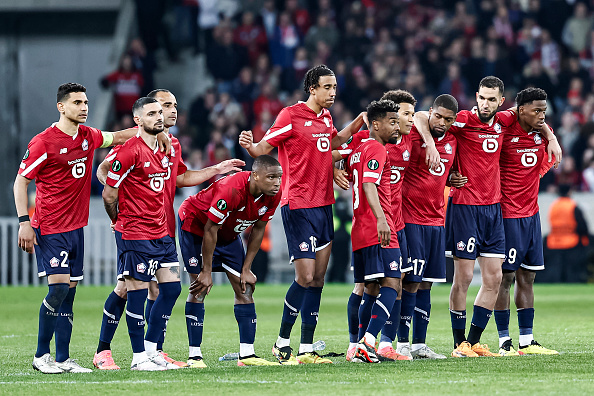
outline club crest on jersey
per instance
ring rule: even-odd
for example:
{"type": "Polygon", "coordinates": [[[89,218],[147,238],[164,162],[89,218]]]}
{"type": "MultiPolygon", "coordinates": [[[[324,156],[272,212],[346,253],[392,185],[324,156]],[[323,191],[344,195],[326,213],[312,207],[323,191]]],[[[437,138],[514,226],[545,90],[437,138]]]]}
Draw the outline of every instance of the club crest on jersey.
{"type": "Polygon", "coordinates": [[[167,168],[169,165],[169,159],[166,155],[164,158],[163,156],[163,160],[162,158],[161,164],[163,168],[167,168]]]}
{"type": "Polygon", "coordinates": [[[537,145],[540,145],[542,142],[542,140],[539,134],[535,134],[534,136],[534,140],[537,145]]]}
{"type": "Polygon", "coordinates": [[[452,146],[448,143],[444,146],[444,148],[446,153],[448,154],[452,154],[453,152],[452,146]]]}
{"type": "Polygon", "coordinates": [[[147,267],[144,263],[139,263],[141,264],[137,264],[136,271],[140,273],[144,273],[146,271],[147,267]]]}
{"type": "Polygon", "coordinates": [[[227,208],[227,204],[225,200],[223,199],[219,199],[216,204],[218,209],[221,210],[225,210],[227,208]]]}
{"type": "Polygon", "coordinates": [[[405,150],[402,155],[403,156],[403,160],[405,161],[409,161],[410,157],[410,154],[408,150],[405,150]]]}
{"type": "Polygon", "coordinates": [[[84,151],[88,150],[89,146],[88,144],[88,140],[86,139],[84,139],[82,143],[82,150],[84,151]]]}
{"type": "Polygon", "coordinates": [[[459,241],[456,246],[457,248],[457,250],[461,251],[465,250],[466,246],[466,245],[463,241],[459,241]]]}
{"type": "Polygon", "coordinates": [[[304,252],[309,250],[309,246],[308,243],[304,242],[302,242],[299,246],[300,250],[304,252]]]}
{"type": "Polygon", "coordinates": [[[29,157],[30,151],[29,153],[29,149],[27,149],[23,157],[23,160],[25,160],[29,157]]]}
{"type": "Polygon", "coordinates": [[[198,265],[198,261],[196,257],[191,257],[188,262],[189,266],[196,267],[198,265]]]}
{"type": "Polygon", "coordinates": [[[59,260],[55,257],[53,257],[50,261],[50,263],[49,261],[51,267],[53,268],[58,267],[59,263],[59,260]]]}
{"type": "Polygon", "coordinates": [[[494,125],[494,131],[499,134],[502,131],[501,128],[500,124],[496,123],[494,125]]]}
{"type": "Polygon", "coordinates": [[[395,261],[391,261],[389,265],[391,270],[396,271],[398,270],[398,263],[395,261]]]}
{"type": "Polygon", "coordinates": [[[267,211],[269,209],[265,206],[264,206],[258,210],[258,212],[259,216],[263,216],[267,211]]]}
{"type": "Polygon", "coordinates": [[[115,160],[112,164],[112,170],[115,172],[117,172],[121,170],[121,166],[122,166],[120,161],[119,160],[115,160]]]}
{"type": "Polygon", "coordinates": [[[367,165],[370,170],[377,170],[379,168],[379,164],[377,160],[373,159],[372,159],[368,161],[367,165]]]}
{"type": "Polygon", "coordinates": [[[330,122],[328,118],[326,117],[323,118],[325,124],[326,124],[327,127],[330,127],[330,122]]]}

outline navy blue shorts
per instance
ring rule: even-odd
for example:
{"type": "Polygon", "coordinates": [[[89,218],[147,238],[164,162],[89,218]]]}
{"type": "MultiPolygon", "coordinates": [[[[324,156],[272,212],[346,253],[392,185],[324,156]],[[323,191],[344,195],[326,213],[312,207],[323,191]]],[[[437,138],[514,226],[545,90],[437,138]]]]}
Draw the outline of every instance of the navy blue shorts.
{"type": "Polygon", "coordinates": [[[446,255],[464,259],[475,260],[478,256],[489,257],[505,258],[505,236],[500,203],[489,205],[463,205],[453,204],[449,199],[446,218],[446,255]]]}
{"type": "Polygon", "coordinates": [[[39,277],[56,274],[70,274],[70,281],[79,281],[83,279],[84,239],[84,233],[82,228],[63,233],[41,235],[39,228],[34,228],[36,238],[38,245],[34,245],[39,277]]]}
{"type": "Polygon", "coordinates": [[[141,281],[148,282],[152,280],[158,269],[179,266],[178,258],[175,243],[171,237],[167,235],[161,238],[152,240],[126,240],[122,239],[122,233],[115,231],[115,235],[118,252],[118,279],[128,276],[141,281]]]}
{"type": "Polygon", "coordinates": [[[402,262],[400,248],[382,248],[377,244],[354,251],[352,260],[354,271],[354,283],[360,283],[378,281],[382,278],[388,277],[397,278],[401,278],[401,273],[400,269],[402,262]]]}
{"type": "Polygon", "coordinates": [[[311,259],[316,259],[316,252],[327,247],[334,238],[334,229],[332,207],[331,205],[321,207],[290,210],[289,205],[281,206],[281,214],[287,241],[288,249],[292,263],[294,260],[306,258],[311,259]]]}
{"type": "Polygon", "coordinates": [[[502,267],[505,270],[515,271],[520,267],[533,271],[544,270],[544,263],[542,238],[540,218],[540,213],[534,215],[526,218],[503,219],[505,233],[506,249],[507,255],[502,267]]]}
{"type": "Polygon", "coordinates": [[[409,258],[408,249],[408,245],[406,233],[404,228],[397,232],[397,237],[402,258],[402,263],[400,269],[402,273],[408,272],[408,271],[412,270],[412,265],[409,258]]]}
{"type": "MultiPolygon", "coordinates": [[[[245,257],[245,253],[241,237],[238,235],[234,241],[224,246],[216,245],[213,256],[212,271],[217,272],[228,272],[238,277],[240,277],[245,257]]],[[[202,255],[201,251],[203,238],[190,232],[180,229],[183,223],[178,219],[178,237],[183,261],[185,269],[188,273],[195,274],[200,274],[202,267],[202,255]]]]}
{"type": "Polygon", "coordinates": [[[445,228],[441,226],[430,226],[407,223],[405,229],[407,237],[409,258],[412,267],[412,271],[406,274],[405,282],[419,282],[423,281],[432,282],[446,282],[445,237],[445,228]]]}

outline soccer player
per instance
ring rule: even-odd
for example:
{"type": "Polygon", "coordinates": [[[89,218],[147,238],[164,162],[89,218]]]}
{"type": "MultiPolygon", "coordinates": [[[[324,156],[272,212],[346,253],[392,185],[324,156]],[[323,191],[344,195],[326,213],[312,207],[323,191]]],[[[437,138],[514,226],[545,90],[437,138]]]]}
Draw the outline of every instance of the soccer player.
{"type": "Polygon", "coordinates": [[[273,348],[273,353],[281,363],[291,362],[308,363],[331,363],[331,360],[322,358],[313,350],[313,338],[317,322],[322,290],[330,253],[334,230],[331,206],[334,202],[333,187],[333,167],[331,151],[347,141],[364,124],[364,113],[359,114],[353,122],[341,131],[337,132],[328,109],[334,102],[337,84],[334,72],[324,65],[318,65],[307,71],[304,81],[304,90],[309,96],[306,102],[300,102],[281,110],[274,124],[259,143],[254,145],[252,131],[243,131],[240,135],[239,142],[253,158],[268,153],[276,146],[279,150],[279,160],[284,171],[281,204],[281,212],[290,256],[295,268],[296,277],[286,294],[279,336],[273,348]],[[293,357],[290,342],[291,330],[300,311],[302,320],[301,341],[297,358],[293,357]]]}
{"type": "MultiPolygon", "coordinates": [[[[237,167],[245,165],[243,161],[235,159],[224,161],[219,164],[200,170],[188,170],[182,158],[182,150],[178,139],[169,133],[169,129],[175,125],[177,120],[177,102],[175,96],[167,89],[158,89],[150,92],[147,96],[155,99],[162,105],[163,113],[164,132],[171,140],[171,149],[169,157],[169,173],[165,178],[165,206],[168,234],[173,240],[175,236],[175,212],[173,206],[176,187],[184,187],[198,185],[218,174],[222,174],[232,171],[240,171],[237,167]]],[[[110,345],[125,307],[126,301],[126,286],[123,276],[118,281],[116,286],[105,302],[98,347],[93,360],[95,367],[105,370],[119,369],[113,359],[110,345]]],[[[98,168],[97,175],[100,182],[104,185],[110,168],[110,162],[115,156],[121,146],[115,146],[98,168]]],[[[149,321],[151,309],[158,295],[159,290],[156,281],[150,281],[145,313],[145,321],[149,321]]],[[[174,360],[162,351],[164,333],[159,340],[156,350],[169,362],[184,367],[186,363],[174,360]]]]}
{"type": "Polygon", "coordinates": [[[517,356],[521,354],[558,354],[558,352],[541,346],[533,337],[534,301],[533,283],[537,271],[544,269],[543,249],[538,201],[539,180],[550,168],[552,163],[545,161],[546,144],[539,131],[544,127],[547,95],[544,90],[537,88],[528,88],[519,92],[516,97],[517,113],[504,112],[500,117],[504,123],[505,135],[500,159],[502,196],[501,205],[505,234],[506,258],[503,264],[503,276],[494,312],[499,338],[499,353],[504,356],[517,356]],[[515,351],[509,332],[510,304],[510,288],[515,279],[515,299],[519,328],[519,350],[515,351]]]}
{"type": "Polygon", "coordinates": [[[353,219],[351,235],[353,254],[354,277],[356,283],[366,283],[365,293],[376,295],[376,299],[372,305],[370,319],[363,336],[357,345],[355,354],[351,361],[374,363],[379,362],[375,345],[377,335],[384,326],[392,311],[393,306],[401,289],[400,276],[401,258],[392,211],[392,193],[390,164],[385,144],[390,143],[395,144],[398,137],[398,105],[390,100],[373,101],[367,109],[370,131],[370,137],[361,141],[361,143],[348,157],[348,171],[353,180],[353,219]],[[380,284],[377,293],[370,291],[378,288],[373,284],[380,284]]]}
{"type": "Polygon", "coordinates": [[[92,163],[94,152],[97,148],[123,143],[134,134],[124,131],[110,133],[82,125],[88,117],[88,101],[85,87],[75,83],[67,83],[60,86],[57,93],[57,108],[60,114],[60,120],[32,139],[22,160],[14,185],[15,204],[19,220],[18,247],[31,254],[35,249],[39,276],[47,276],[49,291],[40,308],[39,319],[38,346],[32,366],[43,373],[90,372],[69,357],[69,345],[72,331],[73,307],[77,284],[83,277],[84,234],[83,228],[88,222],[92,163]],[[28,202],[27,188],[32,179],[36,180],[35,212],[31,220],[27,214],[28,202]],[[50,342],[54,333],[56,334],[56,361],[50,354],[50,342]]]}
{"type": "MultiPolygon", "coordinates": [[[[395,144],[386,143],[391,170],[392,202],[392,215],[394,216],[395,228],[402,256],[407,258],[406,238],[404,232],[404,222],[402,216],[402,196],[401,191],[402,181],[408,167],[411,148],[409,134],[413,125],[414,107],[417,100],[406,90],[392,90],[387,92],[382,96],[381,100],[390,100],[399,105],[398,115],[399,129],[399,136],[395,144]]],[[[350,340],[346,358],[350,360],[354,355],[357,343],[363,336],[369,320],[377,289],[371,294],[364,294],[364,282],[356,283],[348,301],[347,310],[350,340]]],[[[383,329],[377,353],[379,360],[404,360],[393,348],[392,344],[400,321],[391,319],[400,317],[400,296],[399,296],[383,329]]],[[[357,148],[363,139],[369,138],[369,131],[365,130],[358,133],[338,150],[333,151],[333,159],[337,160],[345,158],[357,148]]],[[[335,172],[335,179],[344,178],[344,182],[337,181],[337,185],[344,185],[348,189],[348,182],[341,172],[335,172]]]]}
{"type": "Polygon", "coordinates": [[[126,318],[133,351],[131,370],[156,371],[180,368],[166,360],[157,351],[157,343],[166,326],[174,305],[181,291],[179,268],[175,243],[168,233],[165,205],[165,178],[170,175],[169,157],[156,149],[156,134],[163,131],[163,109],[155,98],[142,97],[136,101],[133,108],[134,119],[139,127],[138,134],[124,145],[111,160],[103,195],[105,209],[115,227],[116,242],[118,246],[118,273],[124,276],[127,292],[126,318]],[[148,291],[148,286],[153,276],[157,278],[159,285],[159,295],[153,305],[147,331],[144,338],[144,306],[148,291]]]}
{"type": "Polygon", "coordinates": [[[428,114],[429,128],[440,156],[441,166],[436,169],[427,167],[424,162],[426,146],[415,126],[411,132],[411,148],[409,169],[402,185],[402,212],[404,217],[406,238],[408,250],[408,259],[412,265],[412,271],[407,272],[403,280],[402,305],[396,352],[414,358],[445,359],[446,357],[433,351],[425,343],[431,308],[430,291],[433,282],[446,282],[445,245],[445,235],[444,190],[454,159],[457,145],[456,138],[448,132],[456,119],[458,104],[454,97],[444,93],[436,98],[428,114]],[[413,322],[413,337],[412,350],[409,341],[409,331],[413,322]]]}
{"type": "Polygon", "coordinates": [[[277,160],[267,154],[255,158],[251,172],[242,172],[220,179],[201,192],[186,199],[179,209],[179,234],[181,251],[185,267],[192,281],[186,305],[186,320],[190,346],[189,351],[190,355],[189,362],[202,360],[201,346],[205,313],[204,300],[212,285],[212,271],[220,271],[226,273],[235,293],[234,313],[239,327],[240,345],[238,366],[280,365],[279,361],[270,362],[255,355],[254,344],[256,329],[256,313],[253,296],[257,279],[251,270],[253,260],[261,245],[267,223],[271,220],[281,199],[280,189],[282,173],[282,168],[277,160]],[[247,252],[244,251],[240,233],[252,227],[247,244],[247,252]]]}

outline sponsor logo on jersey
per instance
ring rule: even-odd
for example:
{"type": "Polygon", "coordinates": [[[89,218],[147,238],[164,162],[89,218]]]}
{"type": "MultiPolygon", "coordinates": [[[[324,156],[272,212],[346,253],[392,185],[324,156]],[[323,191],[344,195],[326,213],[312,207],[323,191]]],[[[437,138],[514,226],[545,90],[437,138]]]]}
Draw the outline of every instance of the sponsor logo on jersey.
{"type": "Polygon", "coordinates": [[[310,119],[310,121],[305,121],[304,126],[312,126],[312,122],[313,123],[310,119]]]}
{"type": "Polygon", "coordinates": [[[389,265],[391,270],[396,271],[398,270],[398,263],[395,261],[391,261],[389,265]]]}
{"type": "Polygon", "coordinates": [[[25,160],[29,157],[30,151],[29,153],[29,149],[27,149],[23,157],[23,160],[25,160]]]}
{"type": "Polygon", "coordinates": [[[137,264],[136,268],[137,272],[142,273],[144,273],[146,271],[147,267],[144,263],[139,263],[141,264],[137,264]]]}
{"type": "Polygon", "coordinates": [[[223,199],[219,199],[216,204],[218,209],[221,210],[225,210],[227,208],[227,204],[225,200],[223,199]]]}
{"type": "Polygon", "coordinates": [[[198,265],[198,261],[196,257],[191,257],[188,262],[189,266],[196,267],[198,265]]]}
{"type": "Polygon", "coordinates": [[[120,161],[119,160],[115,160],[112,164],[112,167],[111,167],[114,172],[116,172],[120,171],[122,166],[120,161]]]}
{"type": "Polygon", "coordinates": [[[511,140],[512,144],[513,143],[519,142],[519,137],[513,137],[511,140]]]}
{"type": "Polygon", "coordinates": [[[169,159],[166,155],[161,161],[161,164],[163,168],[167,168],[169,165],[169,159]]]}
{"type": "Polygon", "coordinates": [[[61,148],[59,154],[66,154],[67,152],[67,148],[61,148]]]}
{"type": "Polygon", "coordinates": [[[499,134],[502,130],[500,124],[496,123],[494,125],[494,131],[499,134]]]}
{"type": "Polygon", "coordinates": [[[405,150],[402,155],[403,156],[403,160],[405,161],[409,161],[410,157],[410,154],[408,150],[405,150]]]}
{"type": "Polygon", "coordinates": [[[59,263],[59,260],[55,257],[53,257],[50,261],[50,263],[49,261],[51,267],[53,268],[58,267],[59,263]]]}
{"type": "Polygon", "coordinates": [[[88,150],[89,146],[88,144],[88,140],[86,139],[84,139],[82,143],[82,150],[84,151],[88,150]]]}
{"type": "Polygon", "coordinates": [[[534,140],[537,145],[540,145],[542,143],[542,139],[541,139],[540,135],[537,134],[534,136],[534,140]]]}
{"type": "Polygon", "coordinates": [[[267,206],[264,206],[258,210],[259,217],[260,216],[262,216],[267,212],[268,208],[267,206]]]}
{"type": "Polygon", "coordinates": [[[452,154],[453,152],[452,146],[448,143],[444,146],[444,148],[446,153],[448,154],[452,154]]]}
{"type": "Polygon", "coordinates": [[[466,246],[466,245],[463,241],[459,241],[456,246],[457,248],[457,250],[461,251],[465,250],[466,246]]]}
{"type": "Polygon", "coordinates": [[[308,243],[304,242],[302,242],[299,246],[300,250],[303,251],[307,251],[309,250],[309,246],[308,243]]]}
{"type": "Polygon", "coordinates": [[[326,124],[327,127],[330,127],[330,122],[328,118],[326,117],[323,118],[325,124],[326,124]]]}
{"type": "Polygon", "coordinates": [[[379,167],[379,162],[377,161],[378,160],[372,159],[368,161],[367,166],[370,170],[377,170],[379,167]]]}

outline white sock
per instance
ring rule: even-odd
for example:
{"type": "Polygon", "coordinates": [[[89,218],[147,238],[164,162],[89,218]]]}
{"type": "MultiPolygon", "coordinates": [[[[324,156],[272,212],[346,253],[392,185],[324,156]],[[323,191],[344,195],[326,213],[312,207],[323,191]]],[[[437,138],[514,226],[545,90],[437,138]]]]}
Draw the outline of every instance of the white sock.
{"type": "Polygon", "coordinates": [[[355,343],[349,342],[349,346],[348,348],[349,350],[353,348],[356,348],[357,344],[355,341],[355,343]]]}
{"type": "Polygon", "coordinates": [[[279,348],[290,346],[290,339],[279,337],[278,337],[276,342],[276,346],[279,348]]]}
{"type": "Polygon", "coordinates": [[[240,342],[240,346],[239,357],[241,358],[253,355],[255,355],[255,353],[253,344],[241,343],[240,342]]]}
{"type": "Polygon", "coordinates": [[[502,345],[506,342],[504,341],[511,340],[511,337],[507,336],[503,337],[499,337],[499,346],[501,349],[502,345]]]}
{"type": "Polygon", "coordinates": [[[138,353],[133,353],[132,365],[142,362],[148,359],[148,357],[145,351],[138,353]]]}
{"type": "Polygon", "coordinates": [[[372,333],[366,332],[364,338],[368,345],[375,346],[376,338],[376,337],[371,334],[372,333]]]}
{"type": "Polygon", "coordinates": [[[199,347],[194,347],[190,346],[189,349],[189,357],[191,358],[202,357],[201,348],[199,347]]]}
{"type": "Polygon", "coordinates": [[[378,350],[382,349],[386,347],[391,347],[392,345],[392,343],[388,342],[381,342],[381,340],[378,346],[378,350]]]}
{"type": "Polygon", "coordinates": [[[307,353],[309,352],[313,352],[313,344],[300,344],[299,349],[299,354],[307,353]]]}
{"type": "Polygon", "coordinates": [[[397,342],[397,349],[399,349],[405,346],[409,346],[409,343],[407,342],[397,342]]]}
{"type": "Polygon", "coordinates": [[[153,356],[157,354],[157,343],[152,342],[145,340],[144,342],[145,350],[148,356],[153,356]]]}
{"type": "Polygon", "coordinates": [[[533,334],[528,334],[526,335],[519,335],[519,343],[520,347],[522,347],[530,345],[534,338],[533,339],[533,334]]]}
{"type": "Polygon", "coordinates": [[[420,349],[424,346],[426,345],[423,343],[413,343],[411,347],[411,351],[415,351],[420,349]]]}

